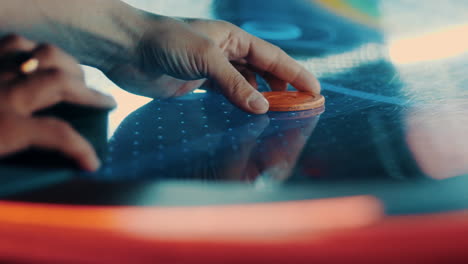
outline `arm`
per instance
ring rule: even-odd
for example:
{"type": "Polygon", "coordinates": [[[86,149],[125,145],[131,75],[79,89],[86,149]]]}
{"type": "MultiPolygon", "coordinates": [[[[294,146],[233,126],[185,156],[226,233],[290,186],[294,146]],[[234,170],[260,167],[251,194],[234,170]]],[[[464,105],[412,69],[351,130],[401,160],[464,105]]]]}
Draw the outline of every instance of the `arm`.
{"type": "Polygon", "coordinates": [[[306,92],[320,93],[320,86],[315,77],[279,48],[247,33],[234,25],[223,21],[192,19],[179,19],[152,14],[136,9],[116,0],[86,0],[74,1],[52,0],[14,0],[1,3],[1,31],[13,31],[27,36],[37,41],[52,41],[79,59],[83,63],[100,68],[109,78],[120,86],[132,92],[151,97],[169,97],[181,95],[192,90],[201,84],[204,78],[209,78],[217,84],[221,92],[233,103],[246,111],[259,114],[268,111],[268,102],[257,90],[253,73],[258,73],[268,81],[273,90],[285,90],[288,82],[297,89],[306,92]]]}
{"type": "Polygon", "coordinates": [[[107,0],[86,0],[74,1],[52,0],[8,0],[0,2],[0,33],[4,34],[13,32],[39,42],[51,42],[76,57],[81,63],[105,70],[106,66],[110,59],[117,62],[127,60],[123,54],[129,54],[133,52],[136,39],[139,39],[144,31],[139,11],[119,1],[107,0]]]}

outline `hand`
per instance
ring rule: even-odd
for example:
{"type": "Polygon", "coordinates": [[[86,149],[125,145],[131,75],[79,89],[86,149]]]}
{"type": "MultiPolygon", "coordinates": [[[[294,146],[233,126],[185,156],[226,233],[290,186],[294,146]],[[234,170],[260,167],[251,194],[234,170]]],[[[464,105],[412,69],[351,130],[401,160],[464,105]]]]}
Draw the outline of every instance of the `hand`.
{"type": "Polygon", "coordinates": [[[135,52],[135,60],[127,64],[114,66],[106,73],[108,77],[119,85],[135,93],[152,97],[166,97],[179,96],[192,90],[204,83],[204,78],[209,78],[215,81],[224,95],[236,105],[246,111],[256,113],[265,113],[268,109],[268,103],[260,93],[256,90],[255,73],[260,74],[268,81],[273,90],[285,90],[289,82],[298,90],[307,92],[320,93],[320,85],[315,77],[283,51],[277,47],[251,35],[230,23],[222,21],[191,19],[178,19],[152,15],[146,18],[144,33],[135,52]],[[167,87],[178,87],[174,90],[167,87]]]}
{"type": "Polygon", "coordinates": [[[99,167],[99,161],[92,146],[67,123],[58,119],[32,116],[35,112],[61,102],[65,102],[104,108],[111,108],[115,106],[115,101],[111,98],[85,86],[82,70],[74,59],[57,48],[46,44],[38,45],[21,37],[11,35],[0,40],[0,92],[0,157],[17,152],[29,147],[39,147],[47,149],[60,151],[74,159],[83,169],[93,171],[99,167]],[[25,54],[40,61],[37,69],[29,74],[20,73],[18,65],[11,63],[11,59],[21,54],[25,54]]]}

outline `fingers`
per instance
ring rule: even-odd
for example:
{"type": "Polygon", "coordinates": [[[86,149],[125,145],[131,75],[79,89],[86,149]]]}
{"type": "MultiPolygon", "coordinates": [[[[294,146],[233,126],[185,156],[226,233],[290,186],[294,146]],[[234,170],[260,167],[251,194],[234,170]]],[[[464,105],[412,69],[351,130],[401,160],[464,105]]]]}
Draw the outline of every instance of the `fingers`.
{"type": "Polygon", "coordinates": [[[76,161],[80,168],[89,171],[96,171],[100,166],[100,162],[92,146],[67,123],[53,118],[39,118],[30,120],[29,125],[30,131],[34,131],[34,133],[29,133],[29,145],[46,149],[59,151],[76,161]]]}
{"type": "Polygon", "coordinates": [[[246,33],[244,33],[242,37],[248,38],[250,42],[248,54],[246,58],[247,62],[259,69],[269,73],[278,78],[290,84],[300,91],[320,93],[320,85],[317,79],[301,65],[279,48],[265,41],[246,33]]]}
{"type": "Polygon", "coordinates": [[[0,92],[7,93],[7,95],[0,96],[3,100],[2,105],[11,107],[23,115],[28,115],[36,111],[56,104],[60,102],[64,102],[101,108],[111,108],[115,106],[115,102],[113,98],[103,94],[95,90],[87,88],[82,80],[70,77],[67,73],[60,70],[52,69],[47,70],[40,70],[30,75],[11,84],[10,88],[0,92]]]}
{"type": "Polygon", "coordinates": [[[280,79],[268,72],[265,72],[254,67],[250,65],[241,64],[233,63],[234,66],[255,89],[258,89],[257,74],[263,78],[267,82],[269,86],[272,91],[283,91],[287,90],[287,82],[280,79]]]}
{"type": "Polygon", "coordinates": [[[22,116],[18,116],[7,112],[0,112],[0,157],[16,152],[27,147],[28,147],[27,130],[28,127],[26,126],[28,118],[22,116]]]}
{"type": "Polygon", "coordinates": [[[283,91],[287,90],[287,82],[284,81],[269,73],[266,73],[262,76],[269,85],[271,90],[274,91],[283,91]]]}
{"type": "Polygon", "coordinates": [[[225,58],[227,57],[214,53],[208,58],[212,63],[209,65],[208,74],[211,77],[220,85],[222,92],[229,100],[242,109],[249,112],[260,114],[265,113],[269,107],[268,101],[255,89],[249,83],[237,69],[225,58]]]}
{"type": "Polygon", "coordinates": [[[7,155],[32,146],[59,151],[75,160],[81,168],[91,171],[98,169],[100,163],[91,145],[69,125],[63,121],[51,118],[38,118],[31,116],[36,111],[56,104],[60,102],[64,102],[95,107],[110,108],[115,107],[115,102],[112,98],[86,87],[83,77],[83,73],[77,62],[59,49],[49,45],[37,45],[33,42],[18,36],[12,35],[0,39],[0,60],[2,68],[0,70],[0,156],[7,155]],[[27,74],[20,74],[18,66],[31,56],[39,61],[39,69],[27,74]]]}
{"type": "MultiPolygon", "coordinates": [[[[16,68],[19,63],[14,57],[18,57],[16,53],[23,53],[25,55],[34,49],[35,45],[33,42],[26,39],[22,37],[15,35],[9,35],[0,39],[0,61],[1,59],[0,68],[0,82],[7,82],[12,80],[17,77],[18,73],[16,72],[16,68]],[[9,56],[14,55],[16,56],[9,56]]],[[[23,58],[19,58],[20,60],[23,58]]]]}
{"type": "Polygon", "coordinates": [[[271,90],[274,91],[283,91],[287,90],[287,82],[286,82],[267,72],[260,71],[254,68],[241,65],[235,65],[234,63],[235,68],[239,71],[251,86],[258,90],[257,74],[261,76],[268,84],[271,90]]]}
{"type": "Polygon", "coordinates": [[[4,112],[0,114],[0,147],[0,157],[8,154],[13,153],[32,146],[44,148],[51,150],[59,151],[76,161],[80,168],[90,171],[94,171],[98,169],[100,165],[99,160],[90,144],[65,122],[51,118],[34,118],[26,117],[4,112]]]}
{"type": "Polygon", "coordinates": [[[243,65],[235,65],[234,63],[234,66],[242,75],[250,85],[256,89],[258,89],[258,85],[255,73],[243,65]]]}
{"type": "Polygon", "coordinates": [[[58,48],[52,45],[46,44],[40,44],[32,50],[32,56],[40,61],[39,69],[43,69],[58,68],[64,71],[77,78],[83,79],[84,77],[83,71],[76,60],[58,48]]]}
{"type": "Polygon", "coordinates": [[[36,45],[31,41],[17,35],[9,35],[0,39],[0,56],[2,56],[6,54],[20,51],[29,52],[29,51],[33,50],[36,45]]]}
{"type": "MultiPolygon", "coordinates": [[[[35,43],[22,37],[15,35],[10,35],[0,39],[0,57],[4,57],[9,55],[18,56],[14,54],[20,52],[25,52],[28,57],[33,57],[39,60],[39,69],[59,68],[78,78],[84,78],[83,72],[77,61],[72,57],[53,45],[45,44],[36,45],[35,43]]],[[[7,77],[16,75],[16,69],[2,69],[3,80],[8,80],[7,77]]]]}

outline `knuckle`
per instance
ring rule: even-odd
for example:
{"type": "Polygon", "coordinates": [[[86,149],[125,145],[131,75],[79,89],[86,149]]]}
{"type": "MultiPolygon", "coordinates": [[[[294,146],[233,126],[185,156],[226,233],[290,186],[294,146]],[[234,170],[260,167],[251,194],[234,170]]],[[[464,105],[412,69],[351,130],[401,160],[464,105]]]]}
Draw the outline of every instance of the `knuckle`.
{"type": "Polygon", "coordinates": [[[276,73],[279,65],[280,65],[278,61],[278,57],[276,56],[275,55],[274,59],[273,59],[269,62],[268,63],[266,68],[266,72],[275,73],[276,73]]]}
{"type": "Polygon", "coordinates": [[[212,61],[218,57],[223,56],[222,52],[220,50],[214,42],[214,41],[207,39],[203,39],[196,45],[194,45],[194,55],[195,63],[199,70],[200,74],[204,76],[207,75],[210,70],[214,65],[209,61],[212,61]]]}
{"type": "Polygon", "coordinates": [[[291,77],[290,81],[291,83],[295,83],[296,81],[300,79],[303,74],[305,70],[301,67],[298,68],[294,71],[291,73],[291,77]]]}
{"type": "Polygon", "coordinates": [[[69,74],[69,73],[62,69],[57,68],[53,68],[48,70],[46,74],[43,76],[44,80],[44,88],[53,90],[62,98],[69,96],[71,92],[75,89],[81,89],[86,86],[81,78],[78,78],[69,74]]]}

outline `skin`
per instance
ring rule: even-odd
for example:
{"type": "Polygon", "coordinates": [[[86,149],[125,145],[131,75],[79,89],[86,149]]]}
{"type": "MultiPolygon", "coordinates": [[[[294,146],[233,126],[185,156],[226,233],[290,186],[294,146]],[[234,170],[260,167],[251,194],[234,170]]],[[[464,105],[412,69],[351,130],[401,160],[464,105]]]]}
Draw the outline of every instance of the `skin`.
{"type": "Polygon", "coordinates": [[[119,65],[108,72],[108,76],[123,87],[139,87],[132,92],[155,97],[168,97],[181,95],[200,85],[204,78],[208,78],[214,81],[218,86],[220,91],[234,104],[246,111],[259,114],[265,113],[268,109],[268,103],[260,93],[255,89],[254,72],[266,77],[266,80],[271,83],[274,90],[285,90],[288,82],[299,90],[307,92],[320,93],[320,85],[313,75],[307,71],[281,49],[251,35],[231,24],[223,21],[199,20],[181,20],[172,18],[152,16],[151,21],[154,25],[143,35],[141,43],[137,50],[139,60],[126,65],[119,65]],[[159,83],[174,79],[183,80],[192,80],[181,89],[161,90],[154,89],[159,83]],[[135,75],[128,79],[129,72],[135,75]],[[134,85],[135,80],[138,85],[134,85]]]}
{"type": "MultiPolygon", "coordinates": [[[[14,32],[32,40],[28,45],[23,38],[21,50],[30,51],[35,48],[36,43],[49,42],[61,48],[71,56],[59,51],[61,59],[52,64],[48,55],[40,58],[41,64],[50,72],[37,72],[48,77],[30,79],[27,85],[1,88],[22,96],[1,95],[5,105],[3,112],[14,112],[30,117],[33,112],[43,107],[61,101],[100,106],[109,105],[109,99],[102,96],[93,98],[83,95],[90,90],[83,85],[82,77],[77,69],[77,62],[96,67],[102,71],[113,81],[123,88],[138,94],[159,98],[179,96],[196,88],[208,80],[234,104],[245,111],[257,114],[265,113],[268,109],[268,103],[256,88],[255,74],[262,76],[269,82],[273,90],[285,90],[288,83],[303,92],[320,93],[320,84],[314,76],[279,48],[247,33],[236,26],[224,21],[175,18],[151,14],[131,7],[122,2],[113,0],[86,0],[74,1],[52,0],[8,0],[0,2],[0,33],[14,32]],[[66,96],[56,96],[59,87],[66,87],[66,96]],[[41,92],[31,92],[23,86],[37,86],[41,92]],[[58,79],[67,85],[60,85],[46,78],[58,79]],[[35,106],[31,110],[21,104],[35,106]],[[60,78],[48,76],[60,75],[60,78]]],[[[31,142],[32,135],[24,135],[28,140],[21,141],[21,137],[10,137],[9,141],[20,142],[13,147],[1,147],[0,155],[5,155],[21,149],[29,145],[38,145],[37,141],[31,142]]],[[[47,145],[40,147],[57,148],[73,158],[86,169],[98,168],[84,162],[82,156],[58,146],[47,145]]],[[[91,156],[95,155],[84,140],[76,135],[73,138],[75,145],[87,146],[82,152],[91,156]]],[[[8,126],[16,126],[13,118],[3,118],[8,126]]],[[[72,130],[57,126],[48,130],[72,130]]],[[[30,129],[24,129],[23,134],[32,133],[30,129]]],[[[13,70],[2,73],[7,77],[13,70]]]]}
{"type": "Polygon", "coordinates": [[[27,75],[20,74],[14,69],[3,69],[0,74],[0,157],[30,147],[38,147],[60,151],[72,158],[85,170],[93,171],[99,167],[99,161],[91,145],[68,124],[60,120],[52,118],[40,118],[32,116],[34,112],[61,102],[65,102],[104,108],[111,108],[115,106],[115,100],[99,92],[86,87],[81,69],[74,59],[57,48],[50,45],[40,45],[16,35],[10,35],[0,40],[0,61],[9,54],[17,52],[29,52],[42,62],[36,71],[27,75]]]}

